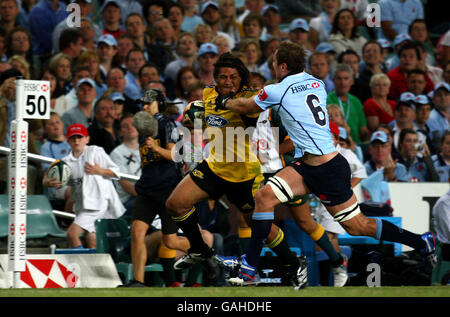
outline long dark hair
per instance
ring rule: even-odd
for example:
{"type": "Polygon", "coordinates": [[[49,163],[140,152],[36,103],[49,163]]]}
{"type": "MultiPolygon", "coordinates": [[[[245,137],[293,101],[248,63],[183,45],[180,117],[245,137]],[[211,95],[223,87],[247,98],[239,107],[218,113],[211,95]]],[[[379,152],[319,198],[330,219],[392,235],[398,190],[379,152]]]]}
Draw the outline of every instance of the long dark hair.
{"type": "Polygon", "coordinates": [[[337,12],[333,22],[332,29],[330,33],[331,34],[337,34],[338,32],[342,33],[338,25],[340,15],[345,12],[349,12],[351,15],[353,19],[354,23],[354,25],[352,29],[351,36],[352,39],[359,37],[358,30],[357,21],[355,16],[352,10],[348,9],[349,8],[346,8],[342,9],[337,12]]]}

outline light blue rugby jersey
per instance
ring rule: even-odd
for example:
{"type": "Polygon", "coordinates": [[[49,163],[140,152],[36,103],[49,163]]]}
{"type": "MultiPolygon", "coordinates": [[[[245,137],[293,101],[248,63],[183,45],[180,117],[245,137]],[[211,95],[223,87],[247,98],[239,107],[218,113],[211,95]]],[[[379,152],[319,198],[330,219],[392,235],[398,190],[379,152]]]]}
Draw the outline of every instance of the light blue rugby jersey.
{"type": "Polygon", "coordinates": [[[269,85],[260,90],[259,94],[253,98],[258,106],[264,110],[271,107],[279,107],[279,111],[280,117],[295,147],[295,158],[301,158],[306,152],[317,155],[324,155],[336,151],[333,141],[329,126],[329,119],[326,104],[327,95],[324,83],[320,80],[304,72],[287,76],[280,83],[269,85]]]}

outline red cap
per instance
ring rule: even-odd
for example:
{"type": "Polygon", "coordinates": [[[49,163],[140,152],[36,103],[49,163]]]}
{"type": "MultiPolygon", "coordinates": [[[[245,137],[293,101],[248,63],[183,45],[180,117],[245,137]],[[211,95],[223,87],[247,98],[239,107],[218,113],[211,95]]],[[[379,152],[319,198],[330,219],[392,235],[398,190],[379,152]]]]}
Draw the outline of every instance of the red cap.
{"type": "Polygon", "coordinates": [[[330,121],[329,124],[331,133],[333,133],[338,139],[340,132],[339,134],[339,129],[337,125],[334,122],[330,121]]]}
{"type": "Polygon", "coordinates": [[[76,123],[68,127],[66,135],[66,138],[69,138],[74,135],[87,136],[89,135],[88,132],[87,128],[84,125],[76,123]]]}

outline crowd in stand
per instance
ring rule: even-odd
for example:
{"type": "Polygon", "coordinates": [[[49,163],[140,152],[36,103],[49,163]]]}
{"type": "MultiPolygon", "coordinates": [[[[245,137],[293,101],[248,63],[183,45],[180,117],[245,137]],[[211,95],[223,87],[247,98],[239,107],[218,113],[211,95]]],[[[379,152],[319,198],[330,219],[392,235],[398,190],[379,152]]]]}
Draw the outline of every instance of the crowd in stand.
{"type": "MultiPolygon", "coordinates": [[[[307,72],[324,82],[328,93],[327,104],[330,119],[340,127],[340,144],[354,151],[369,175],[382,169],[384,182],[449,182],[450,150],[450,26],[443,22],[444,28],[436,38],[431,38],[421,0],[370,1],[364,0],[279,0],[221,0],[215,1],[177,0],[0,0],[0,145],[9,147],[10,124],[15,115],[15,78],[22,75],[25,79],[48,80],[51,85],[51,118],[47,120],[30,120],[30,152],[58,159],[68,156],[71,149],[65,134],[72,124],[84,124],[90,137],[89,144],[101,147],[123,173],[141,176],[139,137],[133,122],[133,115],[143,109],[138,101],[147,89],[160,89],[167,100],[176,103],[169,115],[179,126],[183,125],[183,111],[190,102],[201,99],[203,88],[214,83],[214,64],[222,53],[230,51],[241,59],[252,74],[251,88],[258,89],[274,81],[271,55],[282,41],[290,40],[304,46],[308,57],[307,72]],[[379,27],[371,27],[367,24],[369,12],[365,9],[370,2],[377,2],[381,10],[381,23],[379,27]],[[78,9],[71,12],[74,3],[78,9]]],[[[59,209],[71,210],[72,206],[65,192],[41,187],[47,164],[30,163],[28,193],[46,193],[51,200],[59,199],[65,202],[59,209]]],[[[114,184],[124,208],[130,212],[137,194],[132,181],[116,180],[114,184]]],[[[4,156],[0,161],[0,190],[5,193],[6,161],[4,156]]],[[[389,202],[389,194],[380,198],[382,203],[389,202]]]]}

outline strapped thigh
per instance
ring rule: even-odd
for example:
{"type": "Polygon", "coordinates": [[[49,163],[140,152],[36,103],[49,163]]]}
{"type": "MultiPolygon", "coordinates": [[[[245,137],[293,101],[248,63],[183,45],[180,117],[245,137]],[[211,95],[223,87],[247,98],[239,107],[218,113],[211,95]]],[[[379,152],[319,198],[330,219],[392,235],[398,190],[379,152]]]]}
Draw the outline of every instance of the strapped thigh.
{"type": "Polygon", "coordinates": [[[270,185],[275,195],[280,202],[283,203],[287,202],[294,198],[294,195],[292,190],[286,181],[283,178],[276,176],[275,176],[268,178],[267,185],[270,185]]]}
{"type": "Polygon", "coordinates": [[[340,211],[333,216],[335,221],[339,222],[340,223],[351,219],[356,216],[361,212],[359,206],[359,205],[356,201],[356,203],[345,209],[340,211]]]}

